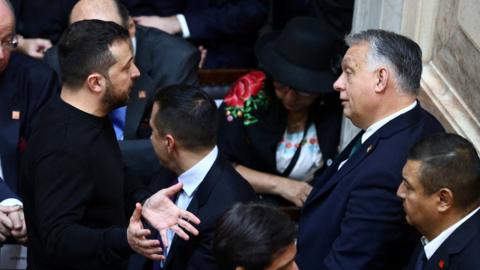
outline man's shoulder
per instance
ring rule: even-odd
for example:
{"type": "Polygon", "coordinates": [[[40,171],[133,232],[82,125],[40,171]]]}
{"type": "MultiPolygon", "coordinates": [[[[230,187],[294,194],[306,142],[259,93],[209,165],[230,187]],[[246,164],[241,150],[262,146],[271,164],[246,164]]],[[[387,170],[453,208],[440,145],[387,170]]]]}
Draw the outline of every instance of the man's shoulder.
{"type": "Polygon", "coordinates": [[[41,61],[17,52],[11,54],[10,61],[7,70],[11,73],[15,73],[15,75],[20,76],[25,79],[39,79],[46,78],[50,79],[54,71],[41,61]]]}
{"type": "Polygon", "coordinates": [[[216,178],[215,181],[217,181],[217,191],[226,196],[235,200],[240,200],[252,198],[252,200],[255,196],[255,193],[253,189],[247,181],[233,168],[232,164],[225,159],[222,155],[218,155],[217,159],[211,169],[211,171],[214,170],[215,174],[210,174],[207,176],[216,178]]]}

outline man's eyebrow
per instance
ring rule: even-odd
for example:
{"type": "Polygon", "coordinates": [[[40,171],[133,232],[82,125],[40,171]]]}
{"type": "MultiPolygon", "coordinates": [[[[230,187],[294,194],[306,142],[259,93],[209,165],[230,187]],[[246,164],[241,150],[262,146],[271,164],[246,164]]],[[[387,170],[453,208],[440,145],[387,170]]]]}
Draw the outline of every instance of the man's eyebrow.
{"type": "Polygon", "coordinates": [[[133,57],[133,56],[129,58],[127,62],[122,66],[125,67],[130,63],[132,62],[134,58],[133,57]]]}
{"type": "Polygon", "coordinates": [[[411,184],[406,177],[402,176],[402,181],[407,185],[411,187],[412,185],[411,184]]]}

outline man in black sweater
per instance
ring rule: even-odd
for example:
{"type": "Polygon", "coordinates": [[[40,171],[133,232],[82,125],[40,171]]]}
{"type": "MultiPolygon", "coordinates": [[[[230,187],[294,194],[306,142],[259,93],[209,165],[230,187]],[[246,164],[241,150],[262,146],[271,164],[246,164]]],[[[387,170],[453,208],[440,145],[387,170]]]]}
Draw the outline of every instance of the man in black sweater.
{"type": "Polygon", "coordinates": [[[151,197],[124,168],[122,158],[108,114],[112,110],[126,103],[134,79],[141,74],[133,62],[132,48],[127,31],[116,23],[91,20],[72,24],[61,39],[59,47],[59,55],[63,78],[63,83],[60,97],[53,98],[37,118],[22,164],[21,188],[23,192],[29,241],[28,264],[30,269],[124,269],[127,256],[135,251],[152,259],[163,259],[158,253],[161,249],[159,241],[145,239],[151,232],[143,227],[141,216],[161,232],[171,227],[180,237],[189,238],[181,228],[195,234],[199,232],[186,219],[198,224],[198,219],[193,215],[175,206],[168,197],[182,189],[181,184],[156,193],[151,197]],[[125,228],[127,217],[136,202],[143,202],[143,206],[137,203],[127,230],[125,228]]]}

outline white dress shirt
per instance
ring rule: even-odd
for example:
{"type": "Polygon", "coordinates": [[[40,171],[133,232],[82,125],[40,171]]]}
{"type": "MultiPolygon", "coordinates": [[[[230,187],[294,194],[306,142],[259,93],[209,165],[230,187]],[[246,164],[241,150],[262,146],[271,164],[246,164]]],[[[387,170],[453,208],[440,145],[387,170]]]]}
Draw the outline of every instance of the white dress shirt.
{"type": "Polygon", "coordinates": [[[424,236],[422,236],[421,240],[427,259],[430,259],[436,251],[449,236],[459,227],[476,213],[480,208],[480,207],[478,207],[463,218],[445,230],[432,240],[430,241],[424,236]]]}
{"type": "MultiPolygon", "coordinates": [[[[201,160],[192,167],[183,173],[178,177],[178,181],[183,184],[183,188],[178,197],[175,204],[180,208],[186,210],[193,198],[195,192],[213,165],[218,155],[218,149],[216,145],[212,151],[201,160]]],[[[170,244],[167,249],[165,254],[169,255],[168,254],[174,234],[173,230],[168,230],[167,233],[168,240],[170,244]]]]}
{"type": "Polygon", "coordinates": [[[182,14],[177,14],[176,17],[180,25],[182,33],[182,37],[184,38],[188,38],[190,37],[190,33],[186,19],[184,15],[182,14]]]}

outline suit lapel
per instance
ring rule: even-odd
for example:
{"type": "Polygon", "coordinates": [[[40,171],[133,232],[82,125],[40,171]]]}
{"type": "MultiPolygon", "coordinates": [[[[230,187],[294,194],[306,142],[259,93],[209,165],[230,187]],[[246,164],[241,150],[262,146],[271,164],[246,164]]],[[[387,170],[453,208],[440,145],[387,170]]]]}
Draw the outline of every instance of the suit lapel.
{"type": "MultiPolygon", "coordinates": [[[[194,193],[192,200],[188,206],[187,210],[195,215],[201,219],[200,210],[205,204],[208,200],[212,191],[216,184],[217,179],[221,179],[222,174],[222,170],[220,162],[220,153],[216,159],[214,163],[205,177],[194,193]]],[[[171,248],[168,255],[166,263],[167,268],[175,256],[175,252],[191,252],[197,238],[190,235],[191,239],[187,241],[180,239],[175,235],[173,239],[171,244],[171,248]]]]}
{"type": "Polygon", "coordinates": [[[469,243],[473,237],[479,233],[478,229],[480,225],[480,211],[477,211],[474,215],[467,220],[450,235],[435,252],[428,262],[425,268],[426,270],[449,269],[451,261],[451,257],[461,252],[465,247],[469,243]]]}
{"type": "Polygon", "coordinates": [[[153,80],[146,74],[141,71],[140,77],[135,81],[134,86],[130,94],[130,99],[127,105],[126,118],[125,122],[124,137],[126,139],[135,139],[137,131],[143,119],[142,118],[145,114],[146,109],[150,107],[153,100],[154,90],[153,80]]]}
{"type": "Polygon", "coordinates": [[[23,92],[21,89],[16,89],[15,80],[5,81],[9,77],[4,74],[0,79],[1,84],[0,99],[0,126],[0,153],[4,179],[14,192],[17,188],[16,179],[16,171],[10,168],[17,168],[16,162],[17,160],[17,149],[19,141],[26,138],[20,138],[20,132],[23,120],[26,116],[22,101],[27,98],[22,96],[23,92]]]}
{"type": "Polygon", "coordinates": [[[421,108],[418,102],[416,107],[406,113],[401,115],[387,123],[368,138],[354,155],[350,157],[348,161],[338,170],[338,167],[342,160],[346,158],[350,152],[354,144],[354,140],[352,140],[345,150],[341,153],[338,159],[328,172],[322,177],[321,181],[316,181],[315,188],[305,203],[305,207],[333,188],[337,183],[347,176],[349,172],[358,167],[361,163],[364,160],[375,151],[376,147],[381,140],[392,136],[402,130],[414,124],[421,116],[421,108]]]}

